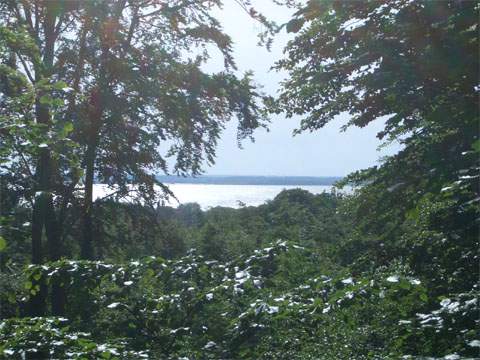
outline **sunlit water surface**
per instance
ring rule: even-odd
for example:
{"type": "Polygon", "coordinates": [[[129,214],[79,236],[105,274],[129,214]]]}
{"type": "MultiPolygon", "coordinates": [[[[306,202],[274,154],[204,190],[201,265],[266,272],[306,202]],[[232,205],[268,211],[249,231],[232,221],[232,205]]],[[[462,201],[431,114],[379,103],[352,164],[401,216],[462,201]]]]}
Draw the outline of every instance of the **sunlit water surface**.
{"type": "MultiPolygon", "coordinates": [[[[202,209],[219,206],[237,208],[244,204],[247,206],[257,206],[275,198],[282,190],[300,188],[308,191],[314,194],[319,194],[323,192],[329,192],[333,186],[317,185],[312,185],[308,186],[300,185],[231,185],[205,184],[197,184],[177,183],[175,184],[167,184],[178,200],[171,199],[165,204],[171,206],[176,207],[180,204],[190,203],[194,202],[199,204],[202,209]]],[[[102,198],[115,191],[102,184],[94,184],[94,199],[102,198]]]]}

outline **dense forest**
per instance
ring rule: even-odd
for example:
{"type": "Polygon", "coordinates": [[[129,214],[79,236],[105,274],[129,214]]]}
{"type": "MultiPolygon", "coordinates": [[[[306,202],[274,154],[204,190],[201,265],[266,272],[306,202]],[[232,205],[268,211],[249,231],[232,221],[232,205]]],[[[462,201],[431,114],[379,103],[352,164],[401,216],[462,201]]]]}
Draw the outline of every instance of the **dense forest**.
{"type": "MultiPolygon", "coordinates": [[[[260,24],[259,45],[269,47],[279,32],[286,31],[291,35],[282,59],[271,66],[287,75],[276,96],[264,94],[251,72],[238,75],[230,39],[215,16],[221,0],[110,0],[80,1],[0,0],[0,359],[480,359],[479,312],[479,102],[479,1],[467,0],[273,1],[294,11],[287,24],[277,24],[255,9],[255,1],[235,0],[239,8],[260,24]],[[239,142],[254,138],[256,128],[267,127],[272,113],[301,119],[296,132],[319,132],[339,114],[349,114],[348,127],[382,121],[386,124],[377,136],[386,144],[397,141],[402,149],[371,168],[358,171],[338,181],[334,190],[316,195],[300,189],[286,190],[259,207],[202,209],[195,203],[164,207],[161,200],[174,195],[159,180],[158,174],[197,175],[215,160],[216,146],[228,121],[237,121],[239,142]],[[224,69],[213,74],[203,71],[213,47],[223,55],[224,69]],[[95,181],[116,187],[112,196],[94,202],[93,189],[95,181]]],[[[307,161],[322,161],[314,155],[307,161]]]]}

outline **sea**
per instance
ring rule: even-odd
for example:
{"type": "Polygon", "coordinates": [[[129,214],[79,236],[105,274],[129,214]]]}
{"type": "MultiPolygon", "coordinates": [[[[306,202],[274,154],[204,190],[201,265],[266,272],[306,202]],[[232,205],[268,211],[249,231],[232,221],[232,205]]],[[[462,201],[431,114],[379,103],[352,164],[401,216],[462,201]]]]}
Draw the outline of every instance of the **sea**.
{"type": "MultiPolygon", "coordinates": [[[[196,178],[190,180],[183,178],[177,182],[162,182],[169,187],[175,196],[165,201],[163,205],[176,207],[181,204],[192,203],[198,203],[203,210],[206,210],[213,207],[223,207],[238,208],[244,206],[258,206],[270,200],[273,200],[282,190],[300,188],[308,191],[314,194],[319,194],[325,192],[330,192],[333,188],[333,183],[339,178],[287,177],[225,177],[213,176],[196,178]]],[[[112,193],[116,190],[110,188],[104,184],[94,184],[94,199],[100,199],[112,193]]],[[[172,180],[170,176],[167,180],[172,180]]],[[[129,201],[127,198],[123,201],[129,201]]]]}

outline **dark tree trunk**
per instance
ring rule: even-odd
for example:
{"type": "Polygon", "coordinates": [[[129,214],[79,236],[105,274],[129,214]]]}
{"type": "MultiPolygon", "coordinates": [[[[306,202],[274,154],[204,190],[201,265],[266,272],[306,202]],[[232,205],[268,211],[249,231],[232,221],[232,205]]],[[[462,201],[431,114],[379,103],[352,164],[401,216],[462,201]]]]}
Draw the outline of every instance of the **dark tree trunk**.
{"type": "MultiPolygon", "coordinates": [[[[63,250],[61,242],[61,228],[56,215],[52,196],[49,196],[47,203],[45,225],[48,242],[49,260],[54,261],[60,260],[63,250]]],[[[52,315],[64,315],[66,299],[65,287],[58,281],[52,282],[51,297],[52,315]]]]}
{"type": "MultiPolygon", "coordinates": [[[[93,188],[95,173],[95,161],[97,148],[99,140],[102,117],[104,107],[101,87],[102,83],[100,86],[93,90],[90,97],[89,123],[89,127],[87,148],[85,156],[85,186],[84,203],[82,215],[82,233],[81,256],[83,259],[94,260],[93,233],[93,188]]],[[[103,73],[103,66],[100,72],[103,73]]]]}
{"type": "MultiPolygon", "coordinates": [[[[106,92],[109,85],[107,73],[107,60],[109,55],[110,45],[104,37],[101,45],[102,49],[99,64],[99,78],[97,87],[92,91],[90,99],[90,106],[88,118],[89,125],[87,144],[87,149],[85,157],[85,195],[84,204],[82,212],[82,229],[81,258],[91,260],[95,257],[94,251],[93,210],[93,187],[95,175],[95,166],[96,154],[101,132],[106,99],[106,92]]],[[[125,7],[127,2],[126,0],[117,1],[112,22],[118,22],[125,7]]],[[[127,44],[131,41],[132,36],[130,33],[127,44]]],[[[136,24],[132,21],[131,32],[136,24]]]]}
{"type": "MultiPolygon", "coordinates": [[[[35,203],[33,208],[32,221],[32,263],[37,265],[43,262],[42,246],[43,220],[45,216],[43,194],[39,194],[35,199],[35,203]]],[[[43,278],[38,280],[32,279],[32,289],[34,289],[38,286],[40,290],[30,297],[28,308],[29,315],[33,317],[45,315],[47,288],[43,278]]]]}
{"type": "Polygon", "coordinates": [[[107,83],[105,70],[106,66],[106,59],[108,52],[108,47],[104,46],[102,49],[102,55],[100,61],[100,77],[98,86],[92,90],[89,102],[89,110],[88,121],[89,129],[87,135],[87,148],[85,156],[85,185],[84,204],[82,212],[82,232],[81,255],[81,259],[94,260],[93,217],[93,188],[95,173],[95,163],[97,147],[99,142],[100,133],[102,125],[102,119],[105,103],[104,91],[108,85],[107,83]]]}
{"type": "Polygon", "coordinates": [[[94,144],[89,144],[87,149],[86,158],[85,190],[85,197],[82,217],[83,225],[82,233],[83,239],[81,249],[81,258],[91,260],[94,258],[93,245],[93,223],[92,219],[93,201],[94,164],[95,160],[95,148],[94,144]]]}
{"type": "MultiPolygon", "coordinates": [[[[61,257],[60,236],[60,229],[56,217],[53,201],[53,176],[54,168],[49,148],[43,148],[40,153],[35,175],[36,184],[35,189],[36,190],[32,218],[32,264],[42,264],[44,260],[42,241],[44,229],[48,240],[49,260],[55,260],[61,257]]],[[[56,16],[52,8],[55,4],[46,2],[46,10],[44,26],[45,45],[43,53],[43,62],[44,68],[36,68],[35,72],[37,81],[50,76],[54,58],[56,16]]],[[[43,316],[46,311],[46,303],[47,289],[44,278],[38,280],[32,279],[33,289],[40,288],[32,297],[29,304],[29,312],[31,316],[43,316]]],[[[38,99],[43,95],[39,93],[36,104],[36,122],[50,127],[50,110],[48,105],[41,104],[38,99]]],[[[57,314],[63,313],[64,292],[56,287],[52,291],[52,310],[57,314]]]]}

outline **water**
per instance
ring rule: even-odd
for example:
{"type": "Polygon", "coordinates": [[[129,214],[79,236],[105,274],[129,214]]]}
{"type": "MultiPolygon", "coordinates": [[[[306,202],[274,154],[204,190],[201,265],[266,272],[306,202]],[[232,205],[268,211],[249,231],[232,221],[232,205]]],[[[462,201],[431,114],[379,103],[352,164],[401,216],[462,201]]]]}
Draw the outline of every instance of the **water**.
{"type": "MultiPolygon", "coordinates": [[[[202,184],[174,183],[176,184],[166,184],[173,192],[179,201],[172,199],[166,204],[175,207],[181,204],[190,203],[194,202],[199,204],[202,209],[219,206],[236,208],[240,207],[242,203],[248,206],[257,206],[271,200],[283,190],[299,188],[306,190],[314,194],[319,194],[325,191],[329,192],[333,186],[321,185],[236,185],[202,184]]],[[[94,199],[101,198],[109,194],[113,191],[103,184],[94,184],[94,199]]]]}

